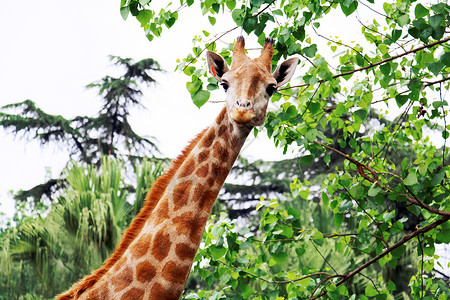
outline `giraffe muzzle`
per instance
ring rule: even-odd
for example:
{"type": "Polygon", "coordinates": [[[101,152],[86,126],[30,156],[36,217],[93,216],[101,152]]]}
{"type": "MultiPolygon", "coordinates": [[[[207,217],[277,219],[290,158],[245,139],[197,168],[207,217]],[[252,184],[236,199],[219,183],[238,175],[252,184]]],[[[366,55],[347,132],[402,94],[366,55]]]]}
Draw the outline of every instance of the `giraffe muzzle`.
{"type": "Polygon", "coordinates": [[[247,109],[249,108],[237,107],[236,106],[232,108],[230,112],[230,116],[237,124],[242,125],[251,121],[256,117],[256,114],[253,108],[247,109]]]}

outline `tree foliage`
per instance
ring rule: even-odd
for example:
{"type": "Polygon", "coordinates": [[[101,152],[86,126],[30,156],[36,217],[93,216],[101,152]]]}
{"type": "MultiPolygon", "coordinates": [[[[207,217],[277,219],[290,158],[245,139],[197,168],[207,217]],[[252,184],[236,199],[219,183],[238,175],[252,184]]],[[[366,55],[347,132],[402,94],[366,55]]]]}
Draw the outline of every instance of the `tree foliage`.
{"type": "Polygon", "coordinates": [[[21,296],[30,295],[40,295],[47,299],[65,290],[78,280],[100,266],[114,251],[121,237],[123,231],[131,221],[136,212],[141,208],[146,191],[161,173],[165,166],[163,162],[154,162],[147,160],[136,166],[135,182],[127,183],[125,174],[124,162],[104,155],[100,168],[94,165],[82,166],[74,163],[68,170],[66,176],[68,185],[51,207],[41,211],[35,211],[34,215],[23,214],[16,226],[0,231],[0,299],[17,299],[21,296]],[[145,187],[141,184],[145,180],[145,187]]]}
{"type": "Polygon", "coordinates": [[[208,78],[202,53],[207,49],[219,52],[226,60],[231,61],[231,35],[243,31],[262,45],[266,36],[275,38],[274,66],[282,56],[301,55],[298,81],[278,91],[271,99],[278,108],[269,112],[264,128],[255,129],[255,135],[263,129],[279,148],[299,153],[301,162],[306,164],[319,161],[328,166],[328,172],[319,183],[312,183],[304,176],[291,178],[290,192],[293,200],[282,205],[277,200],[263,199],[258,205],[260,220],[257,232],[247,232],[246,228],[223,217],[211,223],[205,235],[204,245],[198,255],[195,269],[207,285],[185,297],[191,299],[262,299],[309,298],[392,299],[406,293],[417,299],[446,299],[449,295],[448,285],[434,276],[436,261],[435,244],[449,243],[450,191],[447,141],[450,128],[446,120],[448,104],[445,98],[449,83],[450,59],[449,37],[450,6],[445,3],[434,4],[405,0],[379,3],[369,0],[310,1],[264,0],[237,1],[183,0],[168,5],[157,13],[153,1],[121,0],[121,12],[124,19],[130,14],[136,17],[150,40],[164,35],[164,31],[174,27],[186,6],[197,6],[218,34],[212,35],[206,29],[195,33],[193,51],[179,61],[178,69],[190,77],[187,88],[195,105],[200,106],[207,102],[211,91],[217,89],[217,81],[208,78]],[[342,17],[337,22],[344,22],[346,17],[356,17],[362,34],[357,37],[336,36],[333,32],[322,32],[321,24],[336,22],[335,15],[342,17]],[[302,214],[309,213],[294,206],[297,201],[310,203],[315,196],[319,199],[318,204],[330,226],[321,228],[310,219],[302,220],[302,214]],[[407,255],[413,255],[417,267],[404,288],[389,279],[389,272],[400,272],[399,263],[407,255]],[[386,125],[381,119],[390,111],[398,111],[397,117],[386,125]],[[219,17],[235,23],[234,27],[224,28],[216,21],[219,17]],[[367,123],[368,115],[380,114],[380,122],[367,123]],[[302,260],[306,255],[322,262],[314,265],[302,260]],[[333,165],[332,156],[341,158],[343,164],[333,165]],[[370,13],[370,18],[357,18],[363,10],[370,13]],[[226,41],[226,47],[218,49],[218,40],[226,41]],[[355,290],[351,282],[358,282],[362,284],[355,290]],[[406,230],[405,223],[414,225],[406,230]],[[335,99],[334,104],[323,99],[335,99]]]}

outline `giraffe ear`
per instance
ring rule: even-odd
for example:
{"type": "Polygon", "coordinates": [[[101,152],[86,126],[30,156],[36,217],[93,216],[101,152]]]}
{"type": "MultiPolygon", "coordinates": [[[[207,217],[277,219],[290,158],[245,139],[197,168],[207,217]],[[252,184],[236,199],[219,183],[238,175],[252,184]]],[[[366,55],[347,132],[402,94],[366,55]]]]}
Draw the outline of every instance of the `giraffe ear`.
{"type": "Polygon", "coordinates": [[[214,78],[220,82],[221,81],[221,77],[229,70],[228,66],[225,60],[219,55],[214,52],[210,51],[207,51],[207,60],[209,72],[213,75],[214,78]]]}
{"type": "Polygon", "coordinates": [[[277,87],[279,87],[283,85],[289,81],[293,75],[294,73],[299,60],[299,59],[295,57],[289,59],[285,61],[280,65],[277,68],[273,74],[273,77],[276,79],[277,83],[277,87]]]}

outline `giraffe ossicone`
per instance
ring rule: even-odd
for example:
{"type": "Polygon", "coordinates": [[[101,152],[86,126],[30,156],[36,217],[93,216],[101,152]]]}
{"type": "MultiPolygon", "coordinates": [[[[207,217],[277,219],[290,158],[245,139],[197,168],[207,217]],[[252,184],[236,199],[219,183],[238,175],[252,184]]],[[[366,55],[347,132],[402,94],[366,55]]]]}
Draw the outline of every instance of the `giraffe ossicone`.
{"type": "Polygon", "coordinates": [[[226,104],[210,127],[204,130],[193,139],[167,170],[155,183],[147,195],[143,208],[129,226],[116,250],[100,269],[83,278],[68,291],[58,296],[58,299],[156,299],[178,299],[183,291],[196,253],[200,244],[205,226],[217,196],[247,137],[253,127],[263,124],[269,100],[275,90],[289,81],[293,75],[299,58],[291,58],[282,62],[272,74],[273,39],[267,38],[260,56],[254,60],[245,55],[245,43],[243,37],[238,37],[233,48],[233,59],[230,67],[220,55],[210,51],[206,52],[209,71],[224,88],[227,96],[226,104]]]}

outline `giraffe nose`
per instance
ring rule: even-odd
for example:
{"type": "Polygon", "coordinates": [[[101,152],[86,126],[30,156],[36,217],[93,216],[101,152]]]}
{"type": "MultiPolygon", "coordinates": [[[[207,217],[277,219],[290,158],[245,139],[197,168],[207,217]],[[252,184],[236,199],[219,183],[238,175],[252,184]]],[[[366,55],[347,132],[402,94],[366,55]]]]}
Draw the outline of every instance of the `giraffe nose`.
{"type": "Polygon", "coordinates": [[[252,103],[248,100],[236,100],[235,105],[237,108],[241,108],[246,109],[248,110],[252,108],[252,103]]]}

